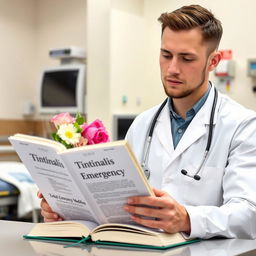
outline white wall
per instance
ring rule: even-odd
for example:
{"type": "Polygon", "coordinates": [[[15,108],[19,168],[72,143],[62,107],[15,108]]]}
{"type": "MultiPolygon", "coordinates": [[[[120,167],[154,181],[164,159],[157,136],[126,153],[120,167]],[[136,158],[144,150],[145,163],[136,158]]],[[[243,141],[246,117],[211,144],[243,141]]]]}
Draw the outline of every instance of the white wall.
{"type": "Polygon", "coordinates": [[[138,113],[142,111],[141,104],[137,104],[135,100],[146,103],[144,90],[145,80],[144,68],[145,58],[145,52],[143,48],[145,41],[144,33],[143,0],[87,0],[88,26],[88,49],[88,72],[87,85],[88,99],[87,103],[88,116],[88,120],[91,121],[96,118],[100,118],[106,126],[110,134],[112,134],[111,130],[112,124],[112,114],[117,113],[138,113]],[[128,100],[126,104],[122,103],[122,96],[126,96],[128,100]]]}
{"type": "MultiPolygon", "coordinates": [[[[86,12],[86,1],[84,0],[37,0],[37,4],[35,12],[37,17],[36,22],[36,55],[35,62],[37,69],[36,71],[35,90],[37,85],[41,70],[48,67],[60,65],[60,61],[49,57],[49,49],[73,46],[81,47],[86,50],[87,42],[86,12]]],[[[34,98],[33,102],[38,106],[38,99],[34,98]]],[[[40,118],[48,119],[48,116],[40,118]]],[[[37,90],[34,94],[37,95],[37,90]]]]}
{"type": "Polygon", "coordinates": [[[49,49],[65,47],[74,45],[86,49],[87,42],[86,9],[86,0],[37,0],[36,11],[35,9],[36,17],[36,59],[39,69],[45,67],[45,65],[59,65],[59,61],[49,58],[48,53],[49,49]]]}
{"type": "Polygon", "coordinates": [[[87,46],[88,57],[87,64],[88,62],[87,77],[87,102],[86,106],[87,114],[87,118],[90,123],[97,118],[103,121],[109,131],[111,127],[110,104],[110,85],[109,81],[110,69],[110,30],[110,0],[87,0],[87,39],[88,37],[87,46]]]}
{"type": "Polygon", "coordinates": [[[111,110],[115,113],[137,113],[141,111],[142,102],[146,103],[146,97],[145,90],[146,86],[145,81],[145,56],[146,52],[144,47],[146,43],[145,37],[144,10],[143,0],[129,1],[123,1],[117,0],[112,2],[112,6],[110,16],[110,51],[111,55],[110,64],[111,69],[110,74],[111,104],[111,110]]]}
{"type": "Polygon", "coordinates": [[[64,47],[73,45],[86,48],[86,0],[0,0],[0,25],[1,37],[0,60],[0,118],[10,119],[15,118],[20,119],[23,115],[24,104],[30,102],[37,105],[38,101],[37,96],[37,85],[41,69],[48,66],[59,65],[58,61],[50,59],[48,55],[49,48],[64,47]]]}
{"type": "Polygon", "coordinates": [[[20,118],[22,115],[23,103],[34,96],[34,90],[35,69],[33,62],[35,58],[35,19],[36,21],[35,8],[36,2],[33,0],[22,0],[16,1],[0,0],[0,26],[1,36],[0,59],[0,118],[20,118]]]}

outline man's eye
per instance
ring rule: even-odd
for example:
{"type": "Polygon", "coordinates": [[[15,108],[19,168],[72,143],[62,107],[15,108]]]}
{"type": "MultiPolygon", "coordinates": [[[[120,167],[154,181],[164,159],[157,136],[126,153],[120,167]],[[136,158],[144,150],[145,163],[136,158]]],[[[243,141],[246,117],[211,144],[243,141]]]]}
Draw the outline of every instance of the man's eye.
{"type": "Polygon", "coordinates": [[[184,58],[182,59],[186,62],[190,62],[194,61],[194,59],[188,58],[184,58]]]}
{"type": "Polygon", "coordinates": [[[167,59],[170,59],[172,57],[169,55],[162,54],[163,57],[167,59]]]}

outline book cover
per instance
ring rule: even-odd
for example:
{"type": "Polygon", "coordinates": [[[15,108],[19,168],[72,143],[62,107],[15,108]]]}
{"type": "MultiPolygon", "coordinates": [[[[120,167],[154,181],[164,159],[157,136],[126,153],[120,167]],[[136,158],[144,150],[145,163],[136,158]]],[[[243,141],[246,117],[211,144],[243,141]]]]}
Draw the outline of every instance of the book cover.
{"type": "Polygon", "coordinates": [[[65,221],[61,222],[39,223],[34,226],[34,228],[23,238],[29,239],[55,241],[60,241],[70,243],[77,245],[81,243],[90,244],[95,244],[113,246],[142,248],[155,249],[166,249],[199,241],[198,239],[188,240],[180,233],[169,234],[162,231],[148,228],[136,225],[118,224],[105,224],[97,226],[94,229],[88,222],[78,221],[65,221]]]}

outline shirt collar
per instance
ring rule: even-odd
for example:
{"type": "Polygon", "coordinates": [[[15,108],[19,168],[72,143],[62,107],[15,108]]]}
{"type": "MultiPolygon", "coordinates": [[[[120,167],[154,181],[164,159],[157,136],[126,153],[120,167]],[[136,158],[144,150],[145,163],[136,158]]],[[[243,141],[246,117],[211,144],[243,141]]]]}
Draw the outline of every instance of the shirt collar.
{"type": "MultiPolygon", "coordinates": [[[[206,92],[194,105],[191,109],[187,111],[186,116],[186,118],[190,116],[194,116],[200,109],[204,104],[210,92],[211,87],[211,83],[209,81],[208,86],[208,88],[206,92]]],[[[170,96],[168,99],[168,104],[171,116],[172,117],[176,119],[178,118],[182,118],[183,117],[179,116],[175,111],[174,112],[172,99],[170,96]]]]}

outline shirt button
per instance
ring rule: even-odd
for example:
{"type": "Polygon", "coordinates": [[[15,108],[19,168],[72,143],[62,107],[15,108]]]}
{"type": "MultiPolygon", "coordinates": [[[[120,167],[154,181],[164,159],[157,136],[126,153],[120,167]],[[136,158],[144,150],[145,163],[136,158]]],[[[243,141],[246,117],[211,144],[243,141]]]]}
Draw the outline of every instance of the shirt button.
{"type": "Polygon", "coordinates": [[[180,128],[178,130],[179,135],[180,134],[184,131],[180,128]]]}

